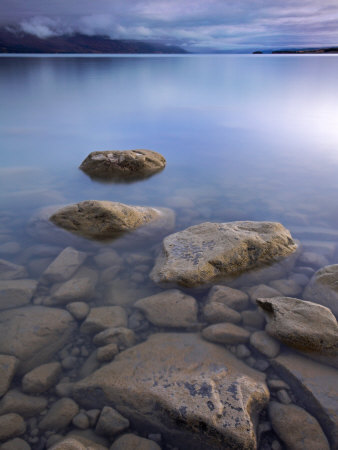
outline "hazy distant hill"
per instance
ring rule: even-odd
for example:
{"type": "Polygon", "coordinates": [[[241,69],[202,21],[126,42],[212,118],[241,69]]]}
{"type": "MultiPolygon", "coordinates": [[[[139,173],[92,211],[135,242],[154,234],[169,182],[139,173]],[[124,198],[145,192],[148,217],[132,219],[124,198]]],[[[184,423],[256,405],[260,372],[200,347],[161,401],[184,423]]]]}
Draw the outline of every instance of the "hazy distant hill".
{"type": "Polygon", "coordinates": [[[179,53],[188,53],[179,47],[160,44],[129,40],[119,40],[111,39],[106,36],[90,36],[82,34],[66,35],[44,38],[43,39],[36,36],[21,32],[11,32],[4,30],[0,30],[0,53],[98,53],[158,53],[164,53],[168,54],[179,53]]]}
{"type": "Polygon", "coordinates": [[[306,49],[296,49],[280,50],[272,51],[273,54],[286,54],[295,53],[299,54],[306,53],[338,53],[338,47],[328,47],[330,48],[326,48],[306,49]]]}

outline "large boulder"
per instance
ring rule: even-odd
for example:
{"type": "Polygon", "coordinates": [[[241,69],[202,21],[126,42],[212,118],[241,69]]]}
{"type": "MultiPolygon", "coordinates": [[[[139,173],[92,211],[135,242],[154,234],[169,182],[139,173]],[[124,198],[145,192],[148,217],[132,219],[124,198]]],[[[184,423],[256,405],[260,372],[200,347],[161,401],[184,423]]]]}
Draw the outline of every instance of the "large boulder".
{"type": "Polygon", "coordinates": [[[166,161],[162,155],[153,151],[142,149],[128,150],[121,151],[117,150],[105,151],[95,151],[89,154],[79,167],[82,170],[93,178],[109,179],[119,181],[134,181],[138,179],[146,178],[160,171],[165,167],[166,161]]]}
{"type": "Polygon", "coordinates": [[[338,371],[333,368],[313,361],[297,354],[284,352],[271,362],[277,372],[291,387],[293,391],[304,406],[319,422],[329,439],[333,449],[338,448],[338,406],[337,387],[338,371]]]}
{"type": "Polygon", "coordinates": [[[257,303],[264,311],[267,321],[266,329],[267,333],[289,346],[306,353],[317,353],[321,355],[338,356],[338,324],[332,312],[326,307],[310,302],[288,297],[276,297],[272,298],[263,298],[257,299],[257,303]]]}
{"type": "Polygon", "coordinates": [[[174,222],[174,215],[173,211],[167,208],[159,208],[136,206],[131,206],[116,202],[104,201],[90,200],[66,206],[50,216],[50,221],[56,225],[74,233],[82,235],[89,238],[103,239],[114,238],[125,232],[134,230],[149,223],[154,222],[156,227],[163,227],[167,224],[171,229],[174,222]]]}
{"type": "Polygon", "coordinates": [[[338,263],[333,265],[325,266],[316,272],[311,279],[305,290],[303,294],[303,298],[310,301],[318,303],[331,309],[331,310],[336,317],[338,317],[338,263]]]}
{"type": "Polygon", "coordinates": [[[14,356],[19,359],[18,373],[23,374],[36,367],[51,360],[54,355],[69,341],[70,337],[76,326],[75,322],[72,317],[67,311],[59,309],[40,306],[28,306],[19,308],[2,311],[0,318],[0,353],[14,356]]]}
{"type": "Polygon", "coordinates": [[[297,246],[293,240],[289,231],[280,224],[272,222],[246,222],[214,223],[206,222],[168,236],[163,240],[163,250],[156,263],[151,273],[151,277],[155,282],[164,283],[175,283],[187,287],[191,287],[213,282],[220,279],[234,277],[244,272],[275,261],[290,254],[296,250],[297,246]]]}
{"type": "Polygon", "coordinates": [[[170,440],[183,448],[206,449],[238,448],[256,449],[255,429],[257,416],[268,400],[269,393],[264,381],[264,375],[250,368],[244,364],[223,347],[204,341],[198,334],[182,333],[159,333],[151,336],[148,340],[117,355],[114,361],[104,366],[85,379],[80,381],[74,386],[73,397],[86,408],[113,406],[134,423],[142,423],[142,428],[161,432],[170,440]]]}

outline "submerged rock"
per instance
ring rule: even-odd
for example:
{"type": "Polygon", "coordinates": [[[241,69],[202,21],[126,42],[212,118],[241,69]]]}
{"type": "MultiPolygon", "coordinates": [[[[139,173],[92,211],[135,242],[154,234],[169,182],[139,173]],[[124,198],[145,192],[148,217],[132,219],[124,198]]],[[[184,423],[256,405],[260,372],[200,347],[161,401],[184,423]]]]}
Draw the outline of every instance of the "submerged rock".
{"type": "Polygon", "coordinates": [[[333,449],[338,447],[338,408],[337,387],[338,371],[333,368],[313,361],[309,359],[294,353],[283,353],[273,360],[273,365],[278,374],[291,386],[293,391],[307,409],[318,421],[324,430],[330,441],[333,449]]]}
{"type": "Polygon", "coordinates": [[[273,262],[294,252],[297,247],[290,234],[281,224],[272,222],[247,222],[213,223],[208,222],[193,226],[182,231],[168,236],[163,240],[163,250],[156,263],[151,273],[151,277],[155,282],[164,283],[176,283],[183,286],[190,287],[212,282],[224,278],[231,278],[251,269],[273,262]]]}
{"type": "Polygon", "coordinates": [[[149,223],[159,221],[159,224],[165,228],[165,224],[171,228],[174,220],[174,215],[173,211],[167,208],[158,208],[126,205],[121,203],[106,201],[89,200],[63,207],[50,217],[50,221],[56,225],[74,233],[77,233],[86,237],[100,239],[106,239],[116,237],[121,233],[134,230],[149,223]]]}
{"type": "Polygon", "coordinates": [[[316,353],[321,355],[338,356],[338,327],[336,319],[329,309],[315,303],[310,302],[288,297],[276,297],[268,299],[257,299],[257,303],[263,310],[266,316],[267,322],[266,329],[267,333],[287,345],[303,352],[316,353]]]}
{"type": "Polygon", "coordinates": [[[0,280],[12,280],[26,278],[27,276],[27,272],[25,268],[23,266],[15,264],[3,259],[0,259],[0,280]]]}
{"type": "Polygon", "coordinates": [[[23,374],[37,366],[47,362],[67,343],[76,326],[72,317],[67,311],[59,309],[40,306],[28,306],[25,307],[7,310],[2,312],[0,318],[0,353],[16,356],[19,360],[18,374],[23,374]]]}
{"type": "Polygon", "coordinates": [[[141,450],[161,450],[161,447],[155,442],[151,440],[140,437],[133,434],[127,434],[123,435],[114,441],[113,445],[111,446],[110,450],[136,450],[134,449],[141,450]]]}
{"type": "Polygon", "coordinates": [[[77,383],[73,391],[73,398],[86,407],[102,407],[106,405],[112,405],[128,418],[141,423],[144,430],[148,426],[163,433],[173,442],[183,448],[206,449],[237,448],[256,449],[255,429],[257,416],[268,400],[269,393],[264,381],[264,375],[248,367],[222,347],[205,341],[198,334],[180,333],[161,333],[152,335],[148,340],[117,355],[112,363],[104,366],[87,378],[77,383]]]}
{"type": "Polygon", "coordinates": [[[79,251],[71,247],[67,247],[57,256],[47,268],[44,272],[42,276],[43,280],[49,282],[62,282],[68,280],[79,268],[83,263],[87,257],[86,253],[79,251]]]}
{"type": "Polygon", "coordinates": [[[330,308],[334,315],[338,318],[338,264],[326,266],[316,272],[311,279],[305,290],[303,294],[303,298],[330,308]]]}
{"type": "Polygon", "coordinates": [[[0,416],[0,441],[6,440],[23,434],[26,430],[26,426],[23,419],[20,415],[13,413],[0,416]]]}
{"type": "Polygon", "coordinates": [[[197,324],[197,318],[198,308],[196,300],[191,296],[187,295],[176,289],[172,289],[139,300],[134,305],[134,307],[141,310],[146,316],[149,321],[155,325],[166,327],[188,327],[197,324]]]}
{"type": "Polygon", "coordinates": [[[269,404],[269,416],[274,430],[278,436],[284,443],[289,450],[330,450],[330,447],[326,437],[317,420],[303,409],[295,405],[285,405],[274,401],[269,404]]]}
{"type": "Polygon", "coordinates": [[[16,357],[7,355],[0,355],[0,398],[6,393],[9,388],[18,366],[18,360],[16,357]]]}
{"type": "Polygon", "coordinates": [[[128,150],[121,151],[117,150],[103,151],[96,151],[89,154],[79,168],[89,175],[94,178],[99,178],[126,181],[146,178],[162,170],[166,164],[165,158],[160,154],[153,151],[142,149],[128,150]]]}
{"type": "Polygon", "coordinates": [[[1,310],[19,307],[28,304],[33,296],[37,286],[37,281],[28,279],[19,280],[6,280],[0,281],[0,310],[1,310]]]}

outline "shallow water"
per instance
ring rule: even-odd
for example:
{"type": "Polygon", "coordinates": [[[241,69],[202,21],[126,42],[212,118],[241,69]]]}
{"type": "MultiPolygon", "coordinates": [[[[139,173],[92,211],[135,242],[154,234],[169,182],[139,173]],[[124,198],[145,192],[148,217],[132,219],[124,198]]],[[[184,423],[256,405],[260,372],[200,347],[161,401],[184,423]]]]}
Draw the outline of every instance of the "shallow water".
{"type": "MultiPolygon", "coordinates": [[[[110,243],[58,238],[54,231],[43,237],[34,233],[28,223],[41,207],[67,204],[89,199],[117,201],[129,204],[170,207],[176,211],[176,231],[204,221],[267,220],[282,222],[303,245],[303,250],[314,252],[318,258],[310,265],[299,259],[282,278],[305,272],[301,267],[308,264],[313,271],[328,264],[338,263],[338,176],[338,87],[336,80],[338,57],[303,55],[248,55],[202,56],[35,57],[0,57],[0,133],[1,139],[0,162],[0,258],[25,266],[29,277],[38,280],[51,261],[69,244],[89,255],[85,265],[96,271],[99,278],[95,293],[87,300],[90,306],[119,305],[126,307],[140,342],[159,329],[151,325],[132,309],[134,301],[163,290],[149,279],[148,275],[159,252],[163,235],[154,235],[151,240],[135,241],[132,233],[110,243]],[[77,168],[92,150],[148,148],[159,152],[167,158],[167,166],[164,171],[146,180],[132,183],[102,183],[92,180],[77,168]],[[118,264],[107,267],[97,263],[96,256],[109,248],[115,250],[120,257],[118,264]],[[39,244],[55,246],[42,249],[39,244]]],[[[63,368],[63,375],[73,381],[81,378],[81,366],[95,347],[89,338],[78,333],[63,354],[54,355],[57,361],[71,355],[76,357],[70,368],[63,368]]],[[[37,423],[32,418],[24,437],[34,449],[45,448],[48,434],[36,433],[37,423]]],[[[40,304],[49,295],[51,286],[41,282],[31,303],[40,304]]],[[[262,274],[254,280],[240,279],[235,286],[241,290],[266,280],[262,274]]],[[[269,429],[262,436],[260,448],[267,448],[278,437],[269,429]]],[[[209,289],[186,290],[197,299],[201,308],[209,289]]],[[[50,405],[57,399],[52,388],[48,393],[50,405]]],[[[176,446],[163,437],[162,448],[176,446]]],[[[263,358],[252,350],[256,362],[248,362],[253,365],[263,358]]],[[[21,378],[16,376],[12,386],[20,386],[21,378]]],[[[294,402],[302,406],[302,400],[291,395],[294,402]]],[[[143,428],[132,429],[146,437],[143,428]]],[[[76,427],[70,424],[62,434],[76,427]]],[[[261,423],[268,421],[262,412],[261,423]]],[[[303,284],[296,296],[302,296],[303,284]]]]}

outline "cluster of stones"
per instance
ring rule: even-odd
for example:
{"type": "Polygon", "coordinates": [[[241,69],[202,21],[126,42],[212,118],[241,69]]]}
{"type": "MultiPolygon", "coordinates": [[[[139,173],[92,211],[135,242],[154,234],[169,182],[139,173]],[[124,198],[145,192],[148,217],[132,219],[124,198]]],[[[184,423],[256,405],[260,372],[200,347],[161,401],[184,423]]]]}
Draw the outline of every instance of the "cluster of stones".
{"type": "MultiPolygon", "coordinates": [[[[223,448],[268,449],[329,449],[338,447],[338,407],[336,393],[338,358],[338,328],[336,318],[338,311],[338,265],[322,266],[313,252],[298,249],[289,232],[280,224],[265,222],[234,222],[221,224],[205,223],[165,237],[161,253],[152,267],[155,249],[146,254],[129,249],[124,253],[109,245],[98,249],[89,242],[64,248],[52,243],[36,245],[22,251],[12,241],[5,252],[9,255],[21,254],[21,265],[2,259],[0,267],[0,449],[40,449],[159,450],[163,442],[184,448],[219,450],[223,448]],[[147,278],[148,273],[161,287],[155,288],[147,278]],[[183,292],[176,287],[198,289],[183,292]],[[137,433],[141,422],[143,434],[137,433]]],[[[106,202],[83,202],[60,210],[53,215],[53,221],[67,230],[94,237],[95,221],[100,216],[102,231],[107,236],[153,223],[164,217],[169,230],[173,228],[172,213],[166,214],[159,209],[134,207],[106,202]]]]}

